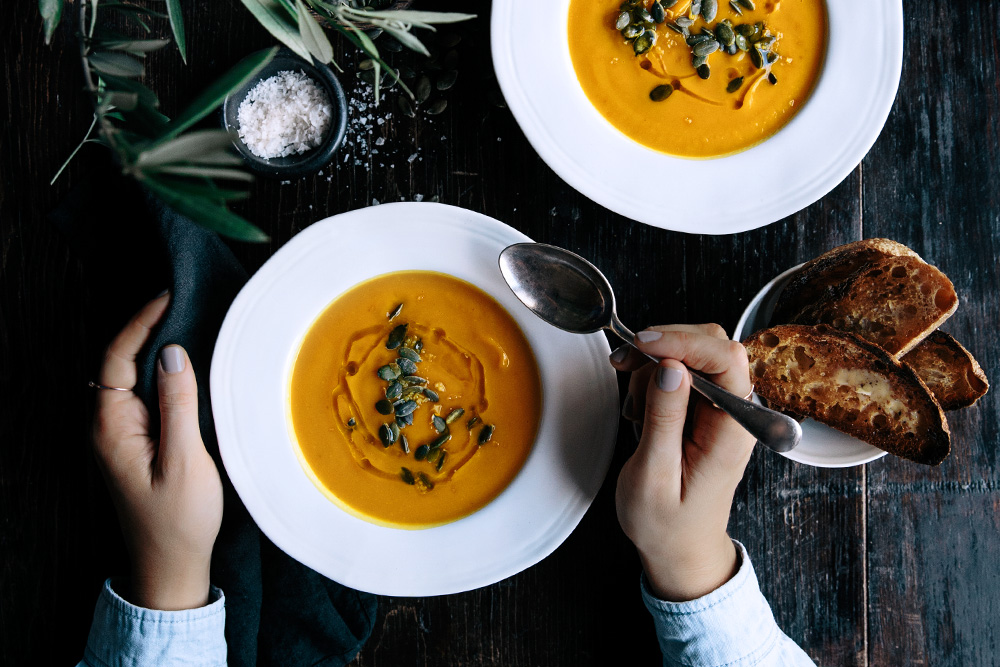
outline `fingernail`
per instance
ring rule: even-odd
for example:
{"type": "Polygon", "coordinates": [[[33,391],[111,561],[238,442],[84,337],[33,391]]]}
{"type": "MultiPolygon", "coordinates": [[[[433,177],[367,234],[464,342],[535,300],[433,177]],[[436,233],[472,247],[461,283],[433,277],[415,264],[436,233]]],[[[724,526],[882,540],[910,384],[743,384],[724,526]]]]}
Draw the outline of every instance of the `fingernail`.
{"type": "Polygon", "coordinates": [[[637,334],[637,339],[643,343],[647,343],[652,342],[658,340],[663,336],[662,332],[656,331],[642,331],[637,334]]]}
{"type": "Polygon", "coordinates": [[[634,400],[631,394],[627,394],[623,406],[621,413],[622,417],[628,420],[632,420],[632,413],[634,402],[634,400]]]}
{"type": "Polygon", "coordinates": [[[176,345],[170,345],[165,347],[161,351],[160,360],[164,371],[169,374],[175,374],[185,370],[185,359],[182,349],[176,345]]]}
{"type": "Polygon", "coordinates": [[[169,293],[169,289],[165,289],[162,291],[153,298],[156,299],[163,297],[169,293]]]}
{"type": "Polygon", "coordinates": [[[656,382],[658,387],[665,392],[672,392],[677,390],[681,385],[685,372],[677,368],[660,366],[657,370],[656,375],[656,382]]]}
{"type": "Polygon", "coordinates": [[[610,360],[615,363],[620,363],[624,361],[628,354],[629,349],[629,345],[622,345],[612,352],[610,356],[610,360]]]}

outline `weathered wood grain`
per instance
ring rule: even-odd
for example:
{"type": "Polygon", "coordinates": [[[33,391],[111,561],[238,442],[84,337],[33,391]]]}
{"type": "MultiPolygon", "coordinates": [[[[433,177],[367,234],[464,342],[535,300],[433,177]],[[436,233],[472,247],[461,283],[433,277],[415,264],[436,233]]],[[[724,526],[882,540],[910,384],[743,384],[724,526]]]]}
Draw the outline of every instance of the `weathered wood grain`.
{"type": "MultiPolygon", "coordinates": [[[[368,130],[352,125],[349,145],[326,173],[289,183],[260,180],[243,212],[272,235],[271,244],[233,247],[251,271],[297,232],[322,217],[379,202],[433,198],[489,214],[542,241],[559,244],[593,259],[616,286],[622,319],[637,329],[656,323],[717,321],[731,331],[745,303],[775,274],[836,245],[862,237],[885,236],[908,243],[949,274],[963,300],[947,328],[974,352],[993,382],[1000,382],[1000,345],[997,341],[1000,237],[1000,65],[997,44],[1000,9],[984,3],[907,4],[907,51],[900,93],[886,129],[865,162],[829,195],[803,212],[766,228],[728,237],[684,235],[642,226],[602,209],[563,183],[536,155],[499,99],[489,59],[488,4],[482,3],[478,20],[461,28],[459,78],[442,116],[410,120],[396,114],[368,130]]],[[[141,228],[127,238],[97,229],[91,238],[68,239],[46,222],[44,214],[78,182],[113,168],[97,149],[87,149],[54,187],[47,182],[90,123],[70,24],[63,26],[51,47],[44,47],[34,2],[0,6],[5,102],[0,117],[0,383],[0,664],[73,664],[82,651],[97,591],[105,576],[124,572],[127,562],[114,513],[86,443],[90,395],[84,387],[107,340],[165,278],[143,253],[141,228]]],[[[730,531],[747,546],[779,625],[822,665],[996,664],[1000,495],[997,465],[998,400],[992,392],[976,407],[953,416],[954,455],[937,470],[885,459],[861,469],[823,471],[798,465],[765,451],[756,452],[736,496],[730,531]]],[[[381,600],[376,631],[354,664],[360,667],[658,664],[658,648],[638,593],[638,560],[615,520],[613,489],[617,472],[635,444],[624,427],[607,482],[577,531],[547,560],[504,582],[469,593],[438,598],[381,600]]],[[[189,67],[171,50],[150,57],[150,80],[169,115],[239,58],[271,41],[237,3],[187,3],[189,67]]],[[[348,88],[358,56],[339,50],[348,88]]],[[[427,7],[464,8],[457,0],[427,1],[427,7]]]]}
{"type": "Polygon", "coordinates": [[[1000,351],[996,333],[1000,320],[997,307],[1000,284],[1000,129],[1000,59],[996,36],[1000,26],[1000,7],[978,4],[956,13],[934,3],[907,4],[907,34],[920,30],[921,38],[906,41],[902,81],[894,112],[866,164],[864,210],[865,235],[889,237],[910,245],[952,278],[961,301],[957,313],[942,326],[973,351],[993,385],[993,390],[973,408],[947,413],[952,435],[952,454],[938,469],[915,466],[889,457],[869,466],[868,560],[871,607],[869,622],[871,664],[945,665],[997,665],[1000,642],[1000,576],[996,567],[1000,560],[1000,472],[997,441],[1000,375],[1000,351]]]}

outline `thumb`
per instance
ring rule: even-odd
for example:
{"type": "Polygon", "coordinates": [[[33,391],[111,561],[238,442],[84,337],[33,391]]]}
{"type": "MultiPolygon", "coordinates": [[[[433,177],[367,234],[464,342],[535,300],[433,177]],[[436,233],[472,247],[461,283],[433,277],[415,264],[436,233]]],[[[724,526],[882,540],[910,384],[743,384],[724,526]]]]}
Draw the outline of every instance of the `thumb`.
{"type": "Polygon", "coordinates": [[[686,367],[679,361],[667,359],[661,361],[650,379],[646,395],[646,404],[643,428],[637,451],[650,464],[657,466],[666,464],[671,466],[679,465],[682,448],[682,438],[689,400],[690,376],[686,367]]]}
{"type": "Polygon", "coordinates": [[[158,388],[161,424],[161,431],[159,455],[166,458],[187,453],[196,448],[203,448],[199,426],[197,385],[195,376],[186,352],[180,345],[168,345],[161,349],[158,367],[158,388]]]}

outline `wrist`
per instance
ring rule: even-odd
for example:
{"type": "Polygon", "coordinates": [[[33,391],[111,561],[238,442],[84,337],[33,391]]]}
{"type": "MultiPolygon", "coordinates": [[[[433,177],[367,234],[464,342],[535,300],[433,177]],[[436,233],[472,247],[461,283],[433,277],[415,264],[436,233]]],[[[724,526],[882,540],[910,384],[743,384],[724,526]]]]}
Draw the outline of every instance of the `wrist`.
{"type": "Polygon", "coordinates": [[[726,534],[719,538],[680,553],[675,552],[664,554],[640,550],[639,554],[652,594],[663,600],[674,602],[685,602],[699,598],[719,588],[735,576],[740,567],[740,559],[737,547],[726,534]]]}
{"type": "Polygon", "coordinates": [[[134,605],[149,609],[168,611],[176,611],[201,607],[208,604],[210,592],[210,562],[206,561],[175,567],[164,567],[161,562],[152,566],[137,564],[134,570],[129,593],[129,601],[134,605]]]}

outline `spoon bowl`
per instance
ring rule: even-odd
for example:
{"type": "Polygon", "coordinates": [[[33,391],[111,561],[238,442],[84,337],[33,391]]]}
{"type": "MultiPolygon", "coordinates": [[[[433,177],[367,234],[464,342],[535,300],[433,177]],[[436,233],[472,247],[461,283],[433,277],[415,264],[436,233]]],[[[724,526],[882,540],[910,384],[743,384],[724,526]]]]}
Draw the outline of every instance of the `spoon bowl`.
{"type": "MultiPolygon", "coordinates": [[[[559,247],[537,243],[522,243],[508,246],[499,256],[500,270],[512,291],[532,312],[551,325],[572,333],[591,333],[607,328],[638,350],[634,333],[621,323],[615,311],[615,299],[612,287],[604,275],[592,264],[580,256],[559,247]]],[[[801,427],[794,419],[730,393],[696,372],[691,371],[692,387],[729,415],[765,446],[777,452],[786,452],[797,446],[801,438],[801,427]]],[[[645,355],[658,364],[660,359],[645,355]]]]}

